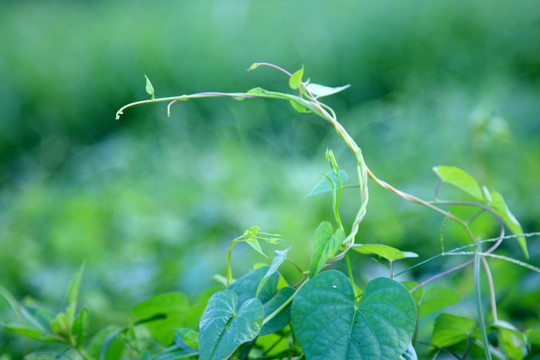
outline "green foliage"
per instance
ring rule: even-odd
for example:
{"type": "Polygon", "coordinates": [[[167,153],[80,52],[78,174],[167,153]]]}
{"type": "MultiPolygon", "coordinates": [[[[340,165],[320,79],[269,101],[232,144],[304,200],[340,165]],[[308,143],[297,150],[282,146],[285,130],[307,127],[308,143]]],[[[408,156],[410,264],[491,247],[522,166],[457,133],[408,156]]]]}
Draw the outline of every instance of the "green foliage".
{"type": "MultiPolygon", "coordinates": [[[[289,76],[289,86],[297,95],[255,88],[246,92],[231,93],[207,92],[156,99],[154,87],[146,76],[146,90],[152,99],[127,104],[118,110],[117,119],[128,108],[141,104],[168,102],[167,112],[176,101],[210,97],[227,97],[237,99],[262,98],[288,101],[300,113],[313,113],[328,122],[354,155],[358,184],[351,187],[360,189],[354,220],[343,221],[339,212],[348,174],[340,168],[332,149],[325,152],[331,169],[309,195],[332,192],[332,211],[336,226],[324,219],[316,229],[312,256],[308,272],[289,257],[289,249],[275,249],[270,265],[259,266],[234,281],[232,270],[232,248],[239,243],[246,243],[259,255],[266,259],[264,247],[278,246],[282,239],[279,235],[262,232],[258,226],[252,226],[231,241],[226,257],[226,274],[215,276],[227,289],[210,289],[192,306],[184,293],[163,293],[135,305],[123,327],[105,328],[93,335],[88,332],[89,308],[83,307],[78,311],[78,300],[83,268],[76,273],[69,286],[66,309],[55,315],[43,310],[31,313],[4,290],[0,292],[17,314],[20,322],[3,325],[5,329],[35,340],[58,343],[58,347],[51,350],[55,357],[70,356],[85,359],[152,359],[167,360],[187,358],[222,360],[233,358],[247,360],[304,357],[308,359],[417,359],[417,335],[424,336],[423,321],[429,321],[429,315],[460,301],[460,292],[446,288],[432,288],[424,292],[422,286],[474,263],[474,294],[477,304],[478,320],[442,313],[435,319],[430,340],[426,342],[431,352],[444,350],[452,354],[456,347],[464,352],[462,359],[473,353],[470,343],[481,333],[483,351],[487,358],[502,352],[511,360],[534,354],[537,345],[535,329],[526,332],[530,340],[512,324],[498,319],[495,288],[487,258],[508,260],[536,272],[535,266],[493,253],[506,238],[503,223],[516,234],[524,253],[528,256],[525,238],[534,234],[521,234],[521,227],[498,192],[481,188],[473,177],[457,167],[439,166],[434,169],[442,182],[453,185],[473,198],[474,202],[440,200],[437,192],[434,200],[429,201],[402,191],[377,177],[368,166],[358,145],[337,119],[334,110],[317,99],[345,90],[348,86],[333,88],[303,82],[304,68],[292,73],[272,64],[258,63],[251,66],[250,70],[263,66],[271,67],[289,76]],[[389,245],[355,243],[368,208],[369,197],[369,181],[405,200],[435,212],[450,221],[463,230],[475,251],[460,252],[464,247],[443,252],[395,275],[393,267],[397,260],[405,261],[418,257],[417,253],[402,251],[389,245]],[[355,281],[349,254],[352,249],[361,254],[374,255],[389,262],[389,278],[379,277],[369,280],[363,290],[355,281]],[[474,256],[465,262],[434,274],[420,283],[408,282],[406,286],[394,278],[400,275],[447,255],[474,256]],[[480,241],[471,225],[485,211],[499,226],[499,237],[480,241]],[[492,320],[483,315],[482,288],[480,281],[481,264],[487,274],[492,320]],[[289,286],[290,276],[284,276],[283,269],[288,260],[302,275],[295,285],[289,286]],[[481,212],[471,216],[446,210],[443,206],[453,206],[459,209],[472,207],[481,212]],[[322,270],[339,262],[345,257],[349,277],[336,270],[322,270]],[[488,339],[488,331],[496,332],[498,342],[488,339]],[[486,241],[494,243],[487,251],[480,248],[486,241]]],[[[27,358],[40,356],[38,351],[27,358]]]]}

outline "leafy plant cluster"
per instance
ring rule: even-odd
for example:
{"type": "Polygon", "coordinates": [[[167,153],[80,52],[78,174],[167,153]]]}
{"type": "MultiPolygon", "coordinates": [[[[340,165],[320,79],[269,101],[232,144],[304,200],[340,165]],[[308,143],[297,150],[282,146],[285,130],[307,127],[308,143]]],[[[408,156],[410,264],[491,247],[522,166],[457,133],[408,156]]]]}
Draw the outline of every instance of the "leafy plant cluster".
{"type": "Polygon", "coordinates": [[[534,359],[540,356],[540,328],[529,328],[524,331],[498,317],[494,283],[488,259],[508,261],[536,272],[540,269],[525,262],[494,253],[504,239],[517,239],[525,258],[529,257],[526,238],[539,235],[535,233],[525,234],[499,192],[480,185],[471,175],[456,167],[439,165],[433,169],[440,181],[433,200],[425,200],[398,189],[377,177],[366,164],[361,149],[338,121],[335,112],[319,99],[344,90],[349,86],[329,87],[304,80],[304,68],[292,73],[273,64],[255,63],[249,70],[266,65],[287,75],[289,87],[297,94],[270,91],[260,88],[234,93],[210,92],[161,98],[156,97],[151,81],[146,77],[146,90],[152,99],[127,104],[117,112],[117,120],[126,108],[147,103],[168,102],[167,114],[175,102],[208,97],[231,97],[237,100],[260,98],[286,100],[298,112],[318,115],[330,124],[352,152],[356,160],[357,184],[347,185],[349,174],[340,168],[332,150],[327,150],[326,155],[330,168],[309,196],[331,193],[334,219],[322,221],[315,231],[313,251],[309,269],[302,269],[288,254],[289,249],[276,249],[269,264],[255,265],[253,270],[237,279],[232,274],[232,250],[237,243],[245,243],[265,257],[261,241],[277,247],[282,236],[263,232],[255,225],[231,242],[227,256],[226,274],[213,277],[221,286],[209,289],[193,304],[184,294],[177,292],[161,294],[136,305],[124,327],[107,327],[89,336],[89,308],[77,304],[83,269],[76,273],[69,287],[66,309],[57,314],[35,304],[22,305],[0,286],[0,293],[10,304],[20,323],[3,324],[4,328],[30,339],[50,343],[50,348],[29,353],[28,359],[133,359],[156,360],[191,359],[215,360],[230,359],[362,359],[371,360],[418,359],[417,350],[423,346],[422,353],[432,358],[534,359]],[[443,226],[441,234],[441,253],[396,273],[393,265],[400,260],[417,258],[418,254],[382,244],[365,244],[355,242],[369,202],[368,182],[372,182],[407,201],[423,206],[441,215],[443,226]],[[424,292],[424,284],[469,266],[473,266],[477,315],[474,319],[440,311],[460,301],[460,292],[450,288],[434,287],[424,292]],[[388,268],[388,276],[375,278],[361,289],[354,280],[350,251],[369,256],[388,268]],[[464,262],[417,282],[398,281],[399,276],[444,256],[468,257],[464,262]],[[447,251],[444,247],[444,229],[448,221],[457,223],[467,235],[471,244],[447,251]],[[472,225],[483,213],[491,216],[498,225],[499,236],[482,240],[473,232],[472,225]],[[345,191],[357,191],[357,211],[352,224],[344,224],[340,214],[340,205],[345,191]],[[469,197],[469,201],[445,200],[438,198],[442,185],[450,185],[469,197]],[[428,340],[419,337],[419,321],[434,313],[439,314],[429,325],[434,327],[428,340]],[[300,280],[294,283],[280,274],[279,269],[287,261],[297,268],[300,280]],[[477,209],[473,217],[463,218],[455,215],[448,209],[452,206],[477,209]],[[482,272],[487,280],[490,316],[484,307],[481,279],[482,272]],[[331,265],[344,260],[347,272],[337,271],[331,265]],[[514,234],[506,235],[506,228],[514,234]]]}

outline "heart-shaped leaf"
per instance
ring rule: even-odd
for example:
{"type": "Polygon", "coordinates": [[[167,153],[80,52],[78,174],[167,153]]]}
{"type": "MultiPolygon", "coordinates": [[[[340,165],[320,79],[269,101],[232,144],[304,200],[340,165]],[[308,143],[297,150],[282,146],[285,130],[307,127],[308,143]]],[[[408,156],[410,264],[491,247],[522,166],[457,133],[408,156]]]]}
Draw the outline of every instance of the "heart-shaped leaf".
{"type": "Polygon", "coordinates": [[[237,347],[246,342],[253,340],[259,333],[261,329],[264,316],[264,310],[263,305],[258,298],[249,299],[239,306],[238,297],[234,291],[228,290],[224,290],[216,293],[210,298],[207,306],[201,318],[200,324],[199,341],[199,354],[201,360],[220,360],[227,359],[234,351],[237,347]]]}
{"type": "Polygon", "coordinates": [[[352,285],[346,276],[337,271],[331,270],[318,275],[306,283],[298,292],[292,304],[292,321],[294,332],[305,353],[307,360],[337,359],[350,360],[394,360],[404,353],[411,341],[416,322],[416,308],[414,300],[405,286],[391,279],[379,278],[371,281],[367,286],[358,307],[356,307],[352,285]]]}

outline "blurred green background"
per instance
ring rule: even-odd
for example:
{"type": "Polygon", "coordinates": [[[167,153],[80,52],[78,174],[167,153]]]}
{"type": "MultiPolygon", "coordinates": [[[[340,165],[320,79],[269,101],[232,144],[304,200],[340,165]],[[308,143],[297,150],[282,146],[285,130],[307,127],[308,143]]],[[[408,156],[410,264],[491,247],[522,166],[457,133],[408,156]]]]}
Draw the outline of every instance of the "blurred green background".
{"type": "MultiPolygon", "coordinates": [[[[211,275],[224,272],[228,242],[252,225],[285,236],[281,249],[292,245],[291,256],[305,269],[308,265],[313,233],[320,220],[331,220],[331,196],[305,197],[329,168],[324,157],[325,148],[332,147],[342,167],[354,177],[354,159],[329,126],[312,115],[299,115],[285,103],[258,100],[238,102],[228,99],[197,100],[175,104],[170,119],[163,104],[129,109],[120,121],[114,121],[115,110],[126,103],[145,98],[144,73],[152,80],[158,97],[205,91],[241,91],[256,87],[287,91],[287,77],[268,68],[245,72],[252,62],[267,61],[293,71],[304,65],[307,78],[330,87],[351,83],[351,88],[327,100],[363,150],[368,165],[381,178],[406,191],[431,200],[438,182],[430,167],[443,164],[459,166],[502,193],[526,232],[540,231],[540,108],[540,8],[536,1],[333,1],[112,1],[0,1],[0,283],[19,299],[28,296],[60,308],[71,276],[84,261],[83,300],[92,310],[94,324],[123,323],[131,306],[156,293],[179,290],[193,297],[212,284],[211,275]]],[[[423,259],[440,251],[439,235],[443,219],[371,185],[371,202],[357,241],[388,244],[419,253],[423,259]]],[[[510,317],[538,322],[540,287],[539,275],[494,261],[502,306],[510,317]],[[519,278],[529,302],[507,291],[519,278]]],[[[258,262],[268,261],[243,244],[233,250],[233,273],[239,276],[258,262]]],[[[384,269],[365,258],[353,257],[360,286],[384,269]]],[[[342,214],[350,226],[358,200],[356,190],[345,193],[342,214]]],[[[447,249],[466,243],[458,230],[449,224],[445,238],[447,249]]],[[[478,226],[480,236],[495,236],[497,227],[487,219],[478,226]]],[[[441,261],[414,274],[420,280],[449,264],[441,261]]],[[[10,351],[15,339],[0,330],[0,353],[10,351]]],[[[532,263],[539,266],[540,248],[537,237],[529,242],[532,263]]],[[[508,240],[500,253],[523,258],[516,243],[508,240]]],[[[7,320],[12,315],[0,300],[0,315],[7,320]]],[[[293,269],[283,269],[295,281],[293,269]]]]}

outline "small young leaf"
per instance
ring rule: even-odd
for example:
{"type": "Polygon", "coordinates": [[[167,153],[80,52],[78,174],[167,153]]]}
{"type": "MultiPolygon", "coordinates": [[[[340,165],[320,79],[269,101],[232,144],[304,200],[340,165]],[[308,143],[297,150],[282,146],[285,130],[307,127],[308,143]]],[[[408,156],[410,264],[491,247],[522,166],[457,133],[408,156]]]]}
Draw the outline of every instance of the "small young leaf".
{"type": "Polygon", "coordinates": [[[257,239],[252,237],[252,238],[245,239],[244,242],[245,242],[252,248],[260,254],[264,256],[264,257],[268,257],[264,253],[257,239]]]}
{"type": "MultiPolygon", "coordinates": [[[[321,180],[311,191],[307,196],[308,197],[316,195],[327,192],[332,191],[335,186],[336,188],[338,183],[337,174],[333,171],[328,171],[325,175],[321,180]],[[330,182],[328,178],[330,178],[330,182]]],[[[340,178],[342,185],[346,183],[348,179],[348,175],[344,170],[339,170],[340,178]]]]}
{"type": "Polygon", "coordinates": [[[311,111],[311,109],[306,106],[302,103],[298,101],[291,99],[289,101],[294,110],[298,112],[299,113],[310,113],[311,111]]]}
{"type": "Polygon", "coordinates": [[[445,307],[458,303],[460,299],[460,296],[458,292],[452,289],[446,288],[432,288],[426,292],[421,301],[419,308],[419,317],[423,317],[428,315],[445,307]]]}
{"type": "Polygon", "coordinates": [[[414,257],[418,257],[417,253],[409,252],[403,252],[395,248],[386,245],[380,244],[363,244],[352,249],[362,254],[371,254],[376,255],[385,259],[391,262],[402,259],[407,258],[414,257]]]}
{"type": "Polygon", "coordinates": [[[263,90],[265,89],[258,87],[254,87],[256,88],[253,88],[247,91],[247,94],[262,94],[266,92],[266,90],[263,90]]]}
{"type": "Polygon", "coordinates": [[[146,92],[150,95],[152,100],[156,99],[155,98],[155,91],[153,86],[151,82],[147,76],[145,75],[144,75],[146,80],[146,84],[145,88],[146,92]]]}
{"type": "Polygon", "coordinates": [[[216,274],[209,278],[212,280],[217,281],[217,282],[225,287],[227,287],[227,279],[223,276],[219,274],[216,274]]]}
{"type": "Polygon", "coordinates": [[[228,290],[223,290],[213,295],[210,299],[200,321],[199,352],[201,360],[220,360],[227,359],[234,351],[237,347],[246,342],[253,340],[259,333],[261,329],[264,316],[264,309],[260,300],[256,298],[250,299],[239,305],[238,297],[234,291],[228,290]]]}
{"type": "Polygon", "coordinates": [[[336,87],[330,87],[322,85],[311,83],[306,86],[309,92],[310,92],[317,98],[328,96],[338,93],[350,87],[350,84],[342,86],[336,87]]]}
{"type": "Polygon", "coordinates": [[[259,64],[255,63],[251,65],[248,69],[248,71],[251,71],[257,69],[259,66],[259,64]]]}
{"type": "Polygon", "coordinates": [[[480,186],[474,178],[466,172],[459,168],[451,166],[438,166],[433,168],[433,170],[442,181],[453,185],[477,199],[483,201],[484,199],[480,186]]]}
{"type": "Polygon", "coordinates": [[[302,65],[302,68],[297,71],[291,75],[291,76],[289,79],[289,85],[291,89],[295,90],[299,88],[302,82],[303,75],[304,71],[304,67],[302,65]]]}
{"type": "Polygon", "coordinates": [[[271,264],[266,273],[259,284],[257,289],[256,296],[257,297],[264,286],[266,282],[269,278],[271,276],[278,271],[279,266],[287,259],[288,249],[284,249],[286,250],[275,250],[274,255],[275,253],[274,258],[271,264]]]}
{"type": "MultiPolygon", "coordinates": [[[[522,227],[518,221],[510,211],[505,202],[503,197],[500,193],[496,191],[492,191],[491,194],[492,199],[491,203],[491,207],[494,212],[499,215],[505,224],[510,230],[513,234],[518,235],[523,234],[522,227]]],[[[527,245],[525,237],[518,237],[518,241],[526,258],[529,258],[529,254],[527,249],[527,245]]]]}
{"type": "Polygon", "coordinates": [[[327,149],[325,155],[334,173],[336,173],[339,171],[339,167],[336,160],[332,150],[331,149],[327,149]]]}
{"type": "Polygon", "coordinates": [[[316,231],[315,237],[314,252],[312,256],[310,267],[310,277],[312,278],[319,273],[327,261],[333,257],[339,249],[345,237],[343,230],[339,229],[334,236],[333,232],[333,228],[331,223],[325,221],[320,224],[316,231]]]}
{"type": "Polygon", "coordinates": [[[68,316],[64,312],[60,312],[56,317],[51,323],[50,325],[52,333],[59,336],[67,339],[70,333],[70,328],[71,328],[68,316]]]}
{"type": "Polygon", "coordinates": [[[440,314],[435,321],[433,333],[431,339],[431,344],[441,347],[447,347],[458,343],[466,339],[473,331],[476,326],[476,322],[468,318],[461,317],[448,314],[440,314]]]}

